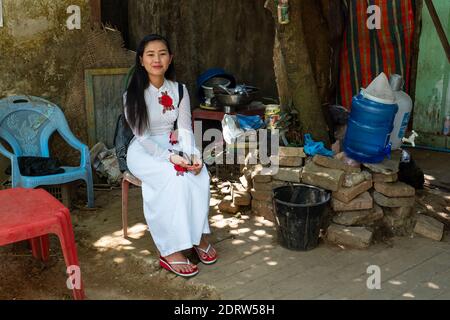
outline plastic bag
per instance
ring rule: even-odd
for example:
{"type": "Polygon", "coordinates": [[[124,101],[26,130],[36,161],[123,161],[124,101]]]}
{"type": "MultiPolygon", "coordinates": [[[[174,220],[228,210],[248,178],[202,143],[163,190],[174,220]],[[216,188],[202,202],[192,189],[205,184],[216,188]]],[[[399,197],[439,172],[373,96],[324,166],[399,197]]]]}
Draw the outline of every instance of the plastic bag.
{"type": "Polygon", "coordinates": [[[91,162],[96,174],[101,178],[107,178],[107,183],[111,186],[116,186],[120,185],[122,177],[122,173],[120,169],[119,162],[116,154],[117,154],[115,149],[108,149],[103,142],[99,142],[90,150],[91,156],[91,162]]]}
{"type": "Polygon", "coordinates": [[[317,154],[329,157],[333,157],[334,153],[333,151],[326,149],[323,142],[317,142],[313,141],[311,135],[309,134],[305,134],[304,139],[304,150],[307,155],[312,156],[316,155],[317,154]]]}
{"type": "Polygon", "coordinates": [[[261,118],[260,116],[256,115],[252,116],[242,115],[238,114],[237,117],[239,123],[239,127],[244,130],[246,131],[251,130],[255,130],[259,129],[264,126],[264,122],[261,118]]]}
{"type": "Polygon", "coordinates": [[[244,134],[244,131],[238,127],[238,122],[236,116],[234,115],[225,114],[223,120],[222,119],[223,136],[224,140],[229,144],[233,143],[237,137],[238,137],[242,134],[244,134]]]}
{"type": "Polygon", "coordinates": [[[385,73],[382,72],[371,82],[367,88],[362,90],[363,95],[367,98],[374,101],[382,103],[390,104],[395,102],[395,96],[393,91],[389,83],[389,81],[385,73]]]}

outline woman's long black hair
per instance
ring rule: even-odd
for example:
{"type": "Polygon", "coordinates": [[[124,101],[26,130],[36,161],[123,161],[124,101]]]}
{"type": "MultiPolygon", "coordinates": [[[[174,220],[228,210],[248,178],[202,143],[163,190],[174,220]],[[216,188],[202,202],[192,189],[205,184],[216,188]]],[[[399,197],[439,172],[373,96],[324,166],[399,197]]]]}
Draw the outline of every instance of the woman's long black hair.
{"type": "MultiPolygon", "coordinates": [[[[145,132],[149,125],[149,117],[144,96],[144,91],[149,87],[150,83],[148,73],[141,63],[141,58],[143,57],[144,51],[148,43],[154,41],[162,41],[167,47],[169,54],[172,55],[172,52],[168,40],[162,36],[157,34],[152,34],[144,37],[141,41],[137,49],[134,71],[127,89],[126,102],[126,112],[128,124],[137,131],[140,136],[145,132]]],[[[175,80],[175,72],[173,60],[165,74],[166,79],[175,80]]]]}

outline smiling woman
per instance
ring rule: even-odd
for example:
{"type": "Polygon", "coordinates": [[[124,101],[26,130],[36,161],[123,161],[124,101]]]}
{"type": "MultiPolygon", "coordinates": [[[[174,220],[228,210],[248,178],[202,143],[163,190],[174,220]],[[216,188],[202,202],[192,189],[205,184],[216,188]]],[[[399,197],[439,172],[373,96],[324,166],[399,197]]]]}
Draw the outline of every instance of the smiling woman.
{"type": "Polygon", "coordinates": [[[181,251],[194,248],[203,264],[213,264],[217,259],[216,252],[206,240],[206,235],[210,233],[208,218],[210,194],[210,185],[209,174],[201,159],[201,152],[196,148],[191,123],[191,112],[189,96],[186,87],[174,81],[174,72],[173,55],[168,42],[164,37],[152,34],[142,40],[137,50],[134,72],[124,98],[124,114],[135,136],[128,147],[127,158],[127,165],[132,174],[142,181],[142,193],[144,204],[144,214],[154,241],[160,253],[160,266],[178,275],[187,277],[195,275],[199,272],[197,266],[192,264],[181,251]],[[188,162],[180,153],[188,156],[192,163],[188,162]],[[176,126],[179,135],[173,133],[176,126]]]}

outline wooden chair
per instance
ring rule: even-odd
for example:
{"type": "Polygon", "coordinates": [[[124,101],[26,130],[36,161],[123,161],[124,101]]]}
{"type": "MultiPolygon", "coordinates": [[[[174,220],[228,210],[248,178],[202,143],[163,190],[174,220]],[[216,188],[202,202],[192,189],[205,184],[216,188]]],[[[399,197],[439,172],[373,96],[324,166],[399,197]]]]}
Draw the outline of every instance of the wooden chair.
{"type": "Polygon", "coordinates": [[[127,231],[128,227],[128,195],[129,187],[130,183],[136,186],[141,186],[141,181],[130,173],[129,171],[125,171],[123,174],[122,183],[122,213],[123,233],[123,237],[126,238],[128,233],[127,231]]]}

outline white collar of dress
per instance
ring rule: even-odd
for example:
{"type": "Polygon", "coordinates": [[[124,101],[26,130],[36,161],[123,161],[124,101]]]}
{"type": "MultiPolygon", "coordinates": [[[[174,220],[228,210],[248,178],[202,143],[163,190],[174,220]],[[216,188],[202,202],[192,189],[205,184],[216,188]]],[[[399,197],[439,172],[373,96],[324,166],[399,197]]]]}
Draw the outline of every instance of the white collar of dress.
{"type": "Polygon", "coordinates": [[[155,87],[151,82],[149,85],[149,91],[157,93],[163,91],[167,91],[169,90],[169,86],[167,78],[166,80],[165,78],[163,84],[159,89],[155,87]]]}

